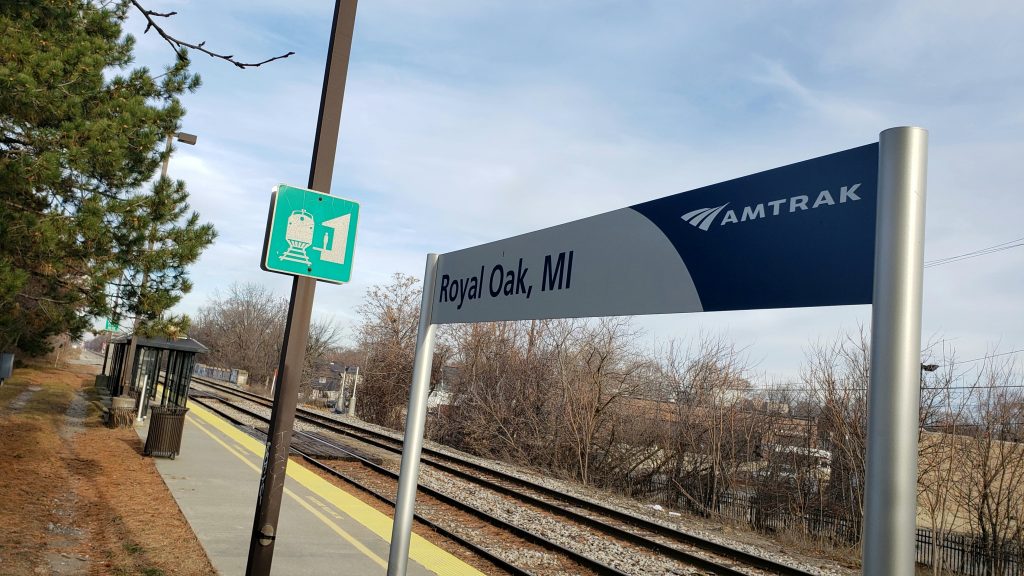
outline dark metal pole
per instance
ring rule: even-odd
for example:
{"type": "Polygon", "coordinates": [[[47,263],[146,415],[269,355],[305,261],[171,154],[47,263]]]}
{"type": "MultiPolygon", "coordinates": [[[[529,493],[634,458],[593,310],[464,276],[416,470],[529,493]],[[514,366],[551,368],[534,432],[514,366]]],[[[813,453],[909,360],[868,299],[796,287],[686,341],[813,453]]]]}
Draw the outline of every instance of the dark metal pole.
{"type": "MultiPolygon", "coordinates": [[[[111,347],[112,336],[108,335],[108,339],[104,346],[104,356],[103,365],[101,373],[102,375],[107,376],[107,369],[108,359],[110,355],[111,347]]],[[[109,390],[109,385],[107,387],[109,390]]]]}
{"type": "Polygon", "coordinates": [[[137,334],[133,331],[128,343],[124,363],[124,369],[120,375],[119,384],[119,396],[127,394],[131,389],[133,385],[132,379],[136,376],[132,370],[136,354],[137,340],[137,334]]]}
{"type": "MultiPolygon", "coordinates": [[[[297,399],[309,329],[316,280],[296,276],[293,283],[278,375],[279,381],[274,393],[274,402],[251,538],[246,572],[247,576],[269,576],[271,567],[297,399]]],[[[340,120],[357,4],[357,0],[336,0],[335,9],[308,187],[329,194],[340,125],[340,120]]]]}

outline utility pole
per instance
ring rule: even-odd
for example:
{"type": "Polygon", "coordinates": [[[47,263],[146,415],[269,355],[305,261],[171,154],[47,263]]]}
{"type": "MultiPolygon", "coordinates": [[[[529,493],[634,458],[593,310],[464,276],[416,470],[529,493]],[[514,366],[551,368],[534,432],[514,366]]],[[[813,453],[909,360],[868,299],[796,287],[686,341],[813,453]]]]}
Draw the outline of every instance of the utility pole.
{"type": "MultiPolygon", "coordinates": [[[[272,562],[298,392],[307,342],[316,280],[306,277],[294,276],[278,373],[279,382],[274,391],[274,401],[250,543],[246,576],[269,576],[272,562]]],[[[336,0],[309,179],[308,188],[325,193],[330,191],[357,4],[357,0],[336,0]]]]}

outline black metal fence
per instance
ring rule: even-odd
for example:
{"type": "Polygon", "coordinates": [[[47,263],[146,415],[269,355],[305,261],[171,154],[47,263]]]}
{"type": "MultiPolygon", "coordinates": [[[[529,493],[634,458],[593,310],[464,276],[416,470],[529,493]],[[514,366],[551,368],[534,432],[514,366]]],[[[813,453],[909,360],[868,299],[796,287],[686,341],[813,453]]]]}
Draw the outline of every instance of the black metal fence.
{"type": "MultiPolygon", "coordinates": [[[[918,528],[916,532],[916,563],[926,566],[941,565],[945,573],[960,574],[971,576],[1024,576],[1024,542],[1010,542],[998,550],[980,539],[966,534],[942,534],[937,538],[931,529],[918,528]]],[[[746,495],[726,494],[720,499],[718,513],[723,516],[743,521],[755,529],[763,532],[800,531],[812,537],[831,542],[852,544],[859,541],[862,527],[861,522],[837,517],[825,511],[802,515],[790,513],[784,510],[765,510],[746,495]]]]}
{"type": "Polygon", "coordinates": [[[917,532],[917,563],[932,566],[939,560],[944,569],[954,573],[972,576],[1024,576],[1024,546],[1021,542],[1009,543],[999,551],[994,551],[992,546],[975,537],[962,534],[943,534],[938,540],[931,529],[919,528],[917,532]]]}
{"type": "Polygon", "coordinates": [[[828,511],[818,511],[807,514],[795,514],[783,509],[768,509],[746,496],[724,494],[720,501],[720,513],[731,518],[745,521],[753,528],[761,532],[774,533],[786,531],[799,531],[819,539],[835,543],[853,544],[860,540],[861,522],[838,517],[828,511]]]}

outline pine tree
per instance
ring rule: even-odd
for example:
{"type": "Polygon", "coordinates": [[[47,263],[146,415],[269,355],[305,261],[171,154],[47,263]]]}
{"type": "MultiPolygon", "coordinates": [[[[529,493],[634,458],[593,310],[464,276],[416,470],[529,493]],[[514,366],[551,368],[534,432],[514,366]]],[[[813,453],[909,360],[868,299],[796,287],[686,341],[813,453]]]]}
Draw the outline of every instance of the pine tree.
{"type": "Polygon", "coordinates": [[[128,312],[144,320],[156,319],[191,287],[184,271],[214,239],[214,230],[189,211],[184,183],[160,179],[149,190],[145,189],[161,162],[165,136],[175,132],[184,113],[178,96],[198,89],[199,78],[189,72],[187,55],[181,54],[163,75],[155,76],[145,67],[131,68],[134,39],[121,33],[129,3],[77,0],[0,1],[0,350],[18,348],[30,354],[47,350],[47,337],[68,331],[75,337],[88,327],[92,317],[111,313],[108,286],[121,282],[128,312]]]}
{"type": "Polygon", "coordinates": [[[164,318],[163,313],[175,305],[183,295],[191,290],[192,285],[186,274],[186,267],[198,259],[203,249],[212,242],[215,235],[211,225],[199,223],[199,215],[193,211],[190,215],[184,182],[161,178],[154,185],[150,193],[139,195],[133,213],[134,219],[143,224],[141,229],[134,230],[139,235],[133,242],[145,246],[125,269],[126,283],[122,284],[121,297],[127,302],[125,312],[137,321],[137,328],[148,334],[173,335],[187,331],[188,317],[164,318]]]}

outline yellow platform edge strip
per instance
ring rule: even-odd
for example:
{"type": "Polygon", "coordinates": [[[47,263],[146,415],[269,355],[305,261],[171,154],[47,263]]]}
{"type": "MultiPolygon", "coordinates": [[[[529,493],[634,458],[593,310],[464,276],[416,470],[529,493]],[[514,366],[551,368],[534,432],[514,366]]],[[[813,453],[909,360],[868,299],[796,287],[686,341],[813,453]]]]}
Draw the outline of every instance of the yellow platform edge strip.
{"type": "MultiPolygon", "coordinates": [[[[392,519],[348,493],[325,480],[306,468],[298,466],[288,466],[287,475],[332,505],[339,511],[354,519],[386,542],[390,542],[392,526],[392,519]]],[[[409,557],[426,568],[439,574],[455,576],[483,576],[483,573],[416,534],[412,533],[409,557]]],[[[265,445],[238,430],[221,418],[193,403],[189,408],[194,415],[261,459],[264,457],[265,445]]],[[[329,522],[324,516],[318,515],[322,521],[329,522]]],[[[336,526],[332,526],[332,530],[340,530],[336,526]]]]}
{"type": "MultiPolygon", "coordinates": [[[[291,490],[285,487],[284,493],[317,518],[361,553],[369,558],[382,567],[387,567],[387,561],[377,555],[342,528],[333,522],[291,490]]],[[[257,473],[261,471],[260,467],[250,461],[251,456],[247,456],[229,446],[214,433],[191,417],[187,419],[200,430],[257,473]]]]}

